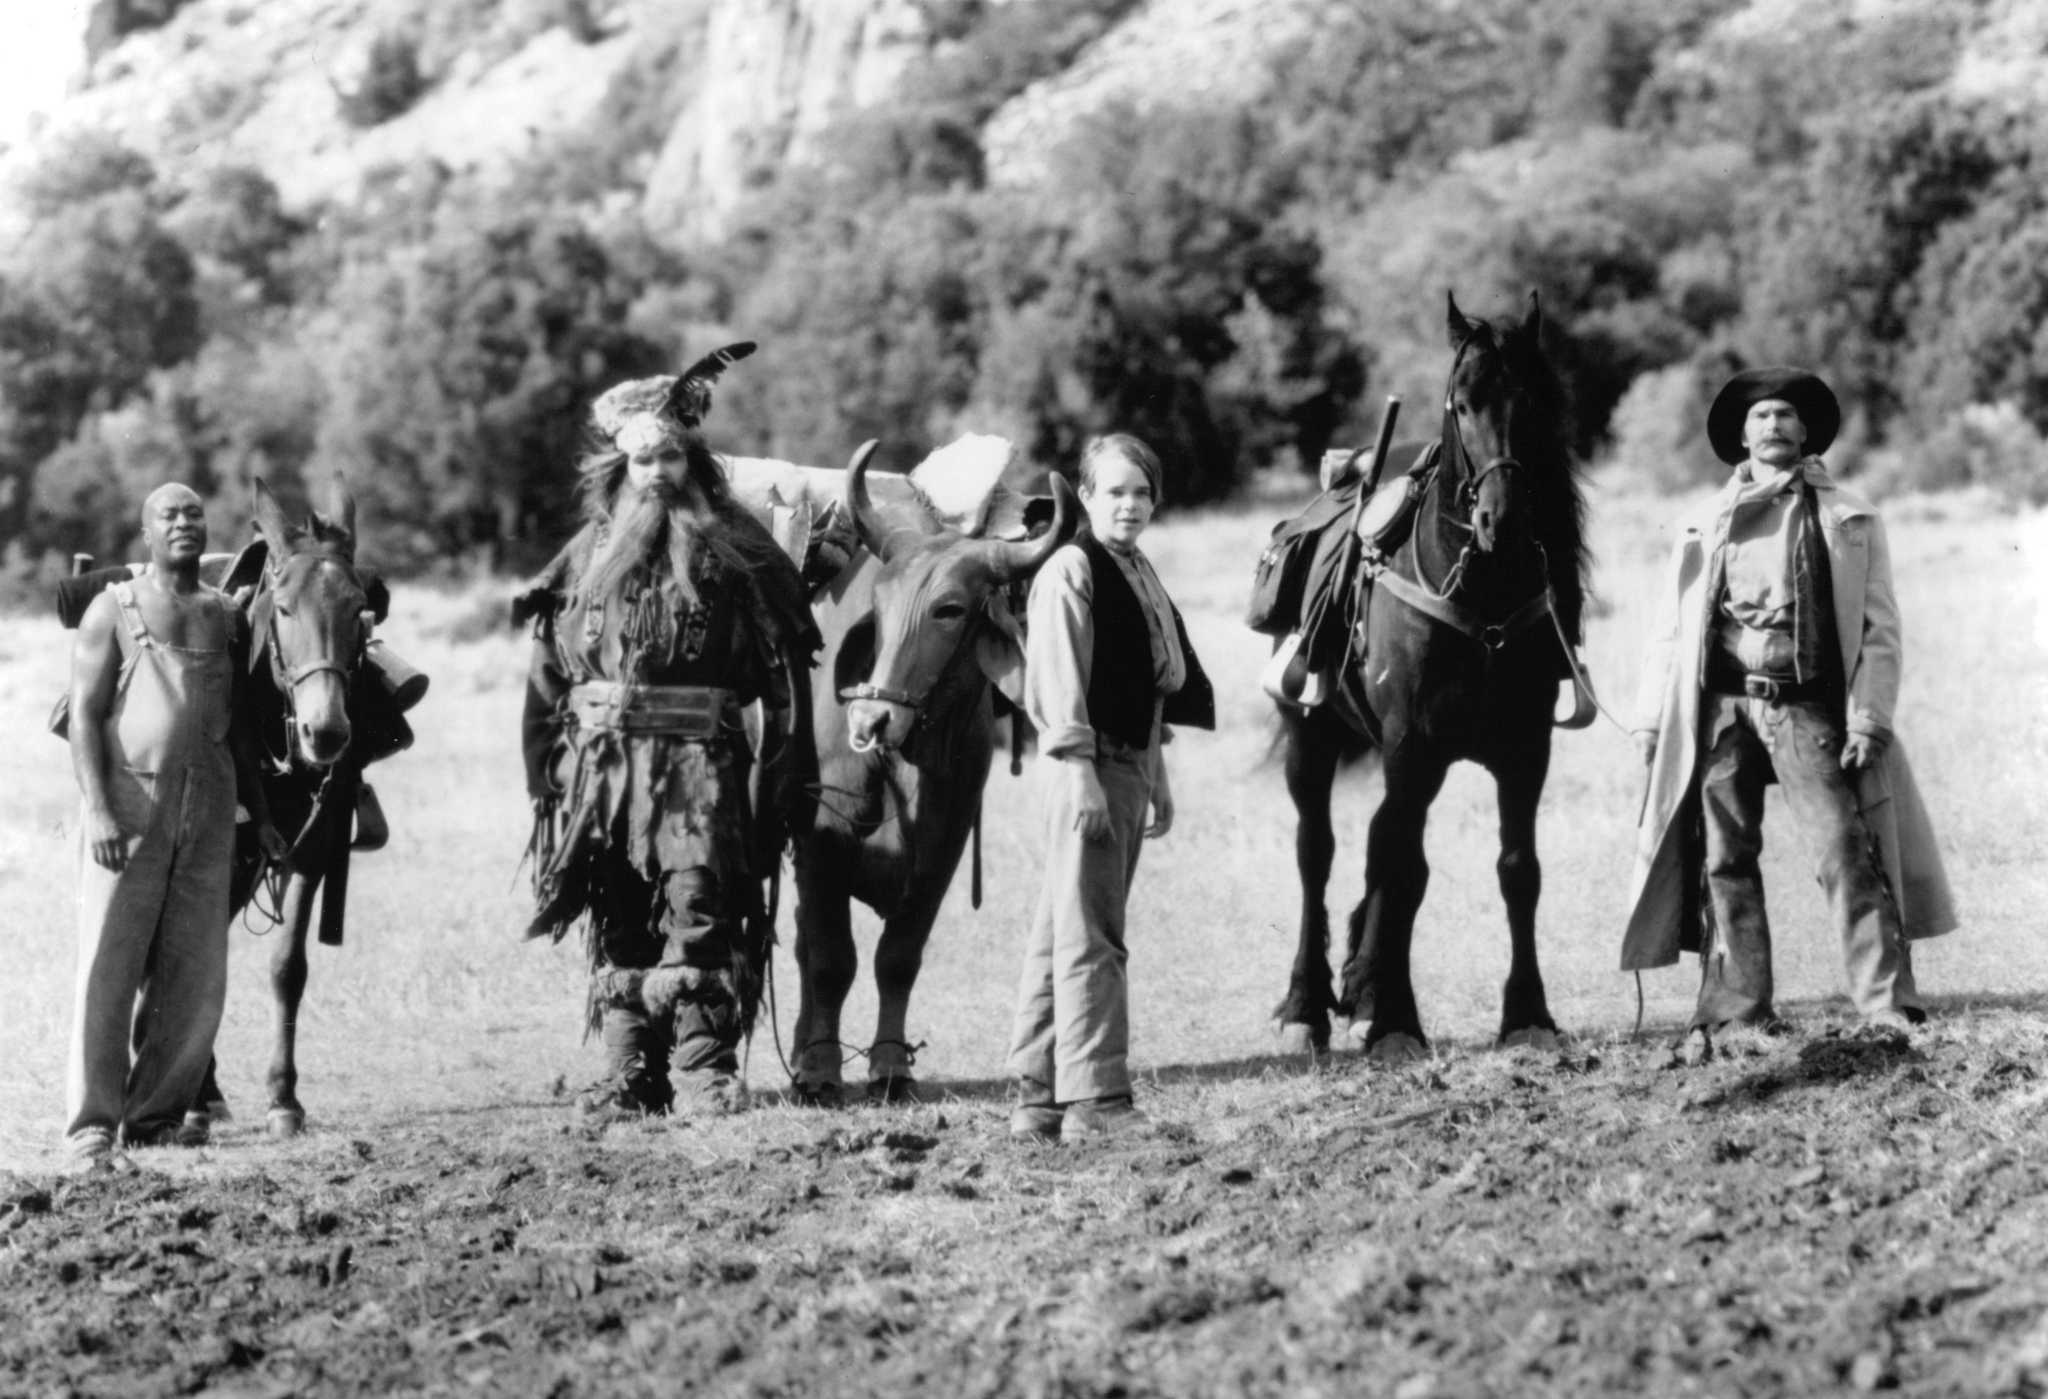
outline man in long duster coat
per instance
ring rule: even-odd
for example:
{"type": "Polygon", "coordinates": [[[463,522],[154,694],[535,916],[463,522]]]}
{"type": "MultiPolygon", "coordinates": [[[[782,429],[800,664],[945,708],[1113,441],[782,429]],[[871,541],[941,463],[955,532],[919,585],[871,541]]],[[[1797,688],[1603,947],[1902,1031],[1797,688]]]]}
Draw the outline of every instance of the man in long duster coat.
{"type": "MultiPolygon", "coordinates": [[[[1708,673],[1725,621],[1727,554],[1731,528],[1751,483],[1742,436],[1743,412],[1774,394],[1789,394],[1802,403],[1806,451],[1791,469],[1804,478],[1793,485],[1812,505],[1820,541],[1814,611],[1828,614],[1841,665],[1828,703],[1837,745],[1870,757],[1862,767],[1843,763],[1857,813],[1874,842],[1905,943],[1951,931],[1958,921],[1931,824],[1902,745],[1892,738],[1903,648],[1884,526],[1869,501],[1830,478],[1818,458],[1839,421],[1832,394],[1813,376],[1786,369],[1743,374],[1723,392],[1709,426],[1719,455],[1740,467],[1720,492],[1681,518],[1643,669],[1635,732],[1649,762],[1649,780],[1639,820],[1622,968],[1634,971],[1673,964],[1683,950],[1715,955],[1701,806],[1703,743],[1703,724],[1717,708],[1708,673]]],[[[1905,944],[1900,944],[1884,1005],[1858,1005],[1877,1018],[1921,1019],[1905,944]]],[[[1714,1016],[1714,967],[1704,964],[1698,1039],[1714,1016]]],[[[1758,1018],[1769,1017],[1768,928],[1762,930],[1762,981],[1758,1018]]],[[[1858,954],[1845,928],[1845,949],[1856,981],[1858,954]]]]}

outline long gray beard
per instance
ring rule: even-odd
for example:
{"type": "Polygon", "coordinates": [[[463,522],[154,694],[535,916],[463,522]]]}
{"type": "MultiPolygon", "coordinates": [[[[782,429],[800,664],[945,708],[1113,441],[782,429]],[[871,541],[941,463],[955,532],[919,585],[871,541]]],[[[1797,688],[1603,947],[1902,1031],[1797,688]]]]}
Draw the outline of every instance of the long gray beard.
{"type": "Polygon", "coordinates": [[[652,489],[642,492],[629,508],[611,517],[607,538],[590,563],[587,574],[587,595],[594,600],[615,601],[636,569],[645,566],[651,581],[670,593],[684,606],[695,607],[700,597],[692,569],[702,525],[693,507],[672,492],[652,489]]]}

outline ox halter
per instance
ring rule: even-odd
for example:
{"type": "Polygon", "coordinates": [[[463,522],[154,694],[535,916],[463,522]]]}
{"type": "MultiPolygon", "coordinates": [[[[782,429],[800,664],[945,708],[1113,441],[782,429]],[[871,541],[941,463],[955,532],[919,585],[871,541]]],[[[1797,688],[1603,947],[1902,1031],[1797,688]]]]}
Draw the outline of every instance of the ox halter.
{"type": "MultiPolygon", "coordinates": [[[[901,705],[912,712],[911,723],[905,734],[906,739],[924,721],[924,705],[931,695],[929,691],[920,696],[892,688],[862,682],[841,689],[838,693],[841,700],[846,702],[873,701],[901,705]]],[[[849,730],[848,741],[852,751],[863,754],[891,746],[871,738],[863,738],[849,730]]]]}

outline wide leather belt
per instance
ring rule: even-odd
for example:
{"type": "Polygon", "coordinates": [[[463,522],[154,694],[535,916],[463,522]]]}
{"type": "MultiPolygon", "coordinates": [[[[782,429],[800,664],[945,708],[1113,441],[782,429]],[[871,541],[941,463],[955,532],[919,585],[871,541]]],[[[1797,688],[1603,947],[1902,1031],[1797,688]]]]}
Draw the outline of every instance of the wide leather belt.
{"type": "Polygon", "coordinates": [[[719,687],[638,685],[593,681],[574,686],[569,693],[569,708],[581,728],[705,739],[717,737],[731,701],[731,692],[719,687]]]}
{"type": "Polygon", "coordinates": [[[1801,682],[1793,679],[1739,671],[1731,667],[1709,666],[1706,689],[1711,693],[1732,697],[1757,699],[1776,704],[1820,701],[1825,698],[1820,683],[1812,681],[1801,682]]]}

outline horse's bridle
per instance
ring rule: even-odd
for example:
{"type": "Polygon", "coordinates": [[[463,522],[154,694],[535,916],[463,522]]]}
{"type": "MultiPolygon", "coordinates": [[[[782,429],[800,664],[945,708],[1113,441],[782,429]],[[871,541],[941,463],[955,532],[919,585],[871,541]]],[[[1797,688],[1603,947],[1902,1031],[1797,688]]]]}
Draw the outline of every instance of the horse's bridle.
{"type": "Polygon", "coordinates": [[[1514,470],[1522,464],[1511,452],[1490,457],[1476,472],[1471,469],[1472,459],[1464,444],[1456,413],[1455,390],[1457,373],[1473,337],[1469,332],[1459,343],[1449,376],[1445,407],[1446,434],[1465,473],[1455,487],[1453,501],[1465,518],[1454,518],[1452,522],[1459,528],[1469,531],[1473,528],[1468,517],[1476,506],[1478,494],[1488,477],[1496,472],[1514,470]]]}
{"type": "MultiPolygon", "coordinates": [[[[1477,536],[1469,516],[1476,507],[1479,491],[1488,477],[1498,471],[1510,471],[1522,465],[1511,453],[1492,456],[1476,472],[1471,470],[1471,457],[1465,446],[1457,418],[1455,397],[1456,375],[1473,338],[1470,332],[1459,341],[1448,380],[1444,413],[1444,448],[1438,458],[1454,454],[1463,472],[1453,489],[1452,500],[1457,512],[1442,518],[1453,528],[1477,536]]],[[[1460,586],[1474,550],[1475,538],[1464,544],[1437,594],[1448,599],[1460,586]]],[[[1421,561],[1418,553],[1415,564],[1420,577],[1421,561]]]]}

